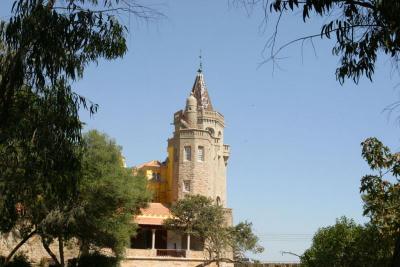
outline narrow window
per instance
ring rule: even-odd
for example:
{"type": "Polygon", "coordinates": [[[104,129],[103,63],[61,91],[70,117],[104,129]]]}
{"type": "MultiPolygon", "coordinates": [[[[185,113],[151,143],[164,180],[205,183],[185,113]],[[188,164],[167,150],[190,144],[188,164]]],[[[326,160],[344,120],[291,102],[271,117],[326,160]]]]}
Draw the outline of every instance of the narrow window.
{"type": "Polygon", "coordinates": [[[191,161],[191,147],[189,146],[185,146],[184,149],[184,160],[187,161],[191,161]]]}
{"type": "Polygon", "coordinates": [[[198,149],[198,161],[199,161],[203,162],[205,159],[204,151],[204,147],[203,146],[199,146],[198,149]]]}
{"type": "Polygon", "coordinates": [[[191,188],[191,185],[190,180],[184,180],[183,183],[183,191],[186,192],[190,192],[191,188]]]}

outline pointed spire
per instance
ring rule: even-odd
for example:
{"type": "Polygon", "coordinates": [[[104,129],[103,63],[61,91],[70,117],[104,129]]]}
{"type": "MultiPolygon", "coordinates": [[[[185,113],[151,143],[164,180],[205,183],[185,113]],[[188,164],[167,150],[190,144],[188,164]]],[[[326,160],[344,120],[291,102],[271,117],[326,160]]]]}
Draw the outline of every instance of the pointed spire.
{"type": "Polygon", "coordinates": [[[199,61],[199,66],[198,73],[201,73],[202,71],[202,52],[200,48],[199,61]]]}
{"type": "Polygon", "coordinates": [[[197,106],[199,110],[203,109],[207,111],[213,111],[211,100],[209,96],[207,88],[205,84],[204,77],[203,72],[202,74],[202,69],[200,68],[198,72],[191,92],[197,100],[197,106]]]}

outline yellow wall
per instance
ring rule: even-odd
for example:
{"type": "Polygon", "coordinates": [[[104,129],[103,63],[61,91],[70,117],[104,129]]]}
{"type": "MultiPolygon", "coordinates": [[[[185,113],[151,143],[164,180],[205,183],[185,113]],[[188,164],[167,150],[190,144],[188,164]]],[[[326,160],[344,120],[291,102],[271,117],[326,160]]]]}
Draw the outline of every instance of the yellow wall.
{"type": "Polygon", "coordinates": [[[173,181],[173,167],[175,154],[174,156],[174,150],[173,146],[168,146],[168,154],[167,171],[167,175],[168,193],[168,203],[172,203],[173,197],[172,198],[173,189],[172,191],[173,181]]]}
{"type": "Polygon", "coordinates": [[[168,158],[166,164],[159,167],[153,166],[144,166],[136,170],[136,172],[141,172],[147,178],[148,182],[147,186],[149,191],[153,192],[153,202],[158,202],[166,204],[171,204],[172,194],[171,196],[172,190],[173,162],[174,152],[173,147],[168,147],[168,158]],[[154,179],[154,177],[158,177],[161,179],[154,179]]]}

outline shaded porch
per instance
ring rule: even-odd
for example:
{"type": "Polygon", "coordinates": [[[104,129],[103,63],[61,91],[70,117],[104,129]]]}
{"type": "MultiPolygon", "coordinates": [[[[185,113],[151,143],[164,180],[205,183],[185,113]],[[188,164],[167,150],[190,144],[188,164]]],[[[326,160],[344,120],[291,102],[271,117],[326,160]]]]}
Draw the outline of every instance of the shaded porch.
{"type": "Polygon", "coordinates": [[[131,238],[131,243],[130,248],[137,250],[153,250],[152,256],[163,257],[180,257],[187,258],[191,251],[197,251],[202,252],[204,248],[204,243],[200,239],[193,236],[180,234],[173,231],[166,230],[163,226],[151,225],[140,225],[136,236],[131,238]]]}

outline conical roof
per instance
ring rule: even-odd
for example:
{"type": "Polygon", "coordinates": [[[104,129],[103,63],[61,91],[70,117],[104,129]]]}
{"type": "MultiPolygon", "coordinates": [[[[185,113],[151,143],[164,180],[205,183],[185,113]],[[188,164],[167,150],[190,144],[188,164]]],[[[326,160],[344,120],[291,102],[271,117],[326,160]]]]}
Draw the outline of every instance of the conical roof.
{"type": "Polygon", "coordinates": [[[207,111],[213,111],[212,103],[207,90],[204,79],[204,76],[201,70],[202,69],[199,69],[192,89],[192,93],[197,100],[197,103],[198,109],[203,109],[207,111]]]}

